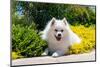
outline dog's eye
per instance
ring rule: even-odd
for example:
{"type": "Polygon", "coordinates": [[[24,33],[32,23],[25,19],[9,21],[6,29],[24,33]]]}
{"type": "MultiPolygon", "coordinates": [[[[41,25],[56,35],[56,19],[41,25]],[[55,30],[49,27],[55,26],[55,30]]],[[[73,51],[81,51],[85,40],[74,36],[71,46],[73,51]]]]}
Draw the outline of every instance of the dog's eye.
{"type": "Polygon", "coordinates": [[[63,30],[60,31],[63,32],[63,30]]]}
{"type": "Polygon", "coordinates": [[[55,29],[56,32],[59,30],[55,29]]]}

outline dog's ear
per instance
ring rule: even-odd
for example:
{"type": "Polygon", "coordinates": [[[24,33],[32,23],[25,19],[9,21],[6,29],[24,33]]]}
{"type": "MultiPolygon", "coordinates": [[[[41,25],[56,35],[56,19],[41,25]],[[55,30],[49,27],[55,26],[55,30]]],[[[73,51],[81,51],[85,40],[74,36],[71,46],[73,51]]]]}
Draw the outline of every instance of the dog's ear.
{"type": "Polygon", "coordinates": [[[67,21],[65,17],[63,19],[64,24],[67,25],[67,21]]]}
{"type": "Polygon", "coordinates": [[[51,26],[54,25],[56,19],[53,17],[51,21],[51,26]]]}

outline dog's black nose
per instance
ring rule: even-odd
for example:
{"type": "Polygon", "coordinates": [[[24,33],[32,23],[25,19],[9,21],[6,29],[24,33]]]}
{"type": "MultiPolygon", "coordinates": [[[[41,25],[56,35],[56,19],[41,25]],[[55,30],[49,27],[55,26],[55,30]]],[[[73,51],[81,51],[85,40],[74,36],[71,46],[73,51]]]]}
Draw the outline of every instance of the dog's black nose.
{"type": "Polygon", "coordinates": [[[61,36],[61,34],[58,34],[58,36],[61,36]]]}

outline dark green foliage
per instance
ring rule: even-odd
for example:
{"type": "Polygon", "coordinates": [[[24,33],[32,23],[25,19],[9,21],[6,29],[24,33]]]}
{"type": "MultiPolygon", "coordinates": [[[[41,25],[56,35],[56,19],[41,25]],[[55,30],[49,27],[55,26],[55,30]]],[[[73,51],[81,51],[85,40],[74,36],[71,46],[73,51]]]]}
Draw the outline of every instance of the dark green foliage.
{"type": "Polygon", "coordinates": [[[35,21],[33,21],[29,23],[25,16],[24,15],[22,16],[17,16],[19,15],[15,12],[16,13],[12,14],[12,24],[18,25],[16,24],[18,24],[25,27],[25,26],[29,26],[27,27],[32,26],[29,28],[36,30],[37,25],[33,22],[35,21]]]}
{"type": "Polygon", "coordinates": [[[62,4],[45,3],[41,3],[35,2],[37,3],[31,2],[17,2],[17,7],[17,11],[22,11],[22,14],[26,16],[29,23],[30,22],[34,20],[35,24],[39,26],[36,27],[39,29],[44,29],[44,27],[47,23],[52,17],[56,17],[58,19],[63,19],[64,17],[67,18],[68,22],[69,20],[69,23],[74,25],[77,24],[88,25],[95,24],[96,20],[95,16],[95,7],[94,6],[84,6],[76,5],[62,4]],[[22,9],[18,8],[19,7],[23,8],[22,9]],[[90,9],[92,8],[90,7],[94,7],[94,8],[90,9]],[[94,9],[94,12],[93,10],[94,9]]]}
{"type": "Polygon", "coordinates": [[[44,49],[47,47],[46,42],[41,39],[39,34],[37,34],[37,31],[33,29],[31,29],[31,26],[27,27],[29,26],[24,27],[20,25],[14,25],[13,23],[12,28],[12,50],[19,53],[21,55],[25,57],[31,57],[36,56],[40,56],[44,49]]]}

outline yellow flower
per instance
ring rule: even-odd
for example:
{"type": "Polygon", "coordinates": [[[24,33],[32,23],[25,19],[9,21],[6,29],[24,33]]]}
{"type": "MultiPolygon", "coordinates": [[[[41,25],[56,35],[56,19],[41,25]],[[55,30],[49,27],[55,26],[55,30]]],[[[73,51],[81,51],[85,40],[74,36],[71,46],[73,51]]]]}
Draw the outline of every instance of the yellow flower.
{"type": "Polygon", "coordinates": [[[95,44],[96,46],[95,41],[95,27],[89,26],[91,27],[85,27],[82,25],[78,26],[71,26],[71,28],[73,31],[74,32],[81,38],[82,38],[82,40],[80,44],[75,44],[72,46],[70,48],[69,54],[76,54],[81,53],[88,52],[95,48],[95,44]]]}

